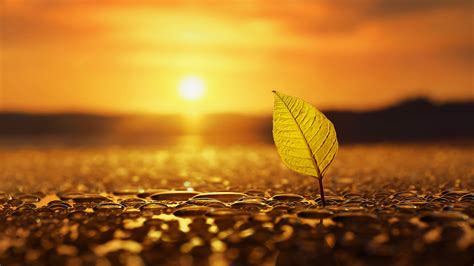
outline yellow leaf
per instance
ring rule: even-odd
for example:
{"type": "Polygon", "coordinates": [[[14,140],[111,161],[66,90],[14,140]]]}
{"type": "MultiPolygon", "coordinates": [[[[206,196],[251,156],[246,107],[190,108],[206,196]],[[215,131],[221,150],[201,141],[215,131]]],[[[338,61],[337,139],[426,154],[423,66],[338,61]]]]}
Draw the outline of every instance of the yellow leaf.
{"type": "Polygon", "coordinates": [[[286,166],[294,171],[321,179],[337,153],[338,147],[336,132],[332,122],[321,112],[308,103],[298,98],[286,95],[279,92],[273,91],[275,95],[275,101],[273,117],[273,137],[279,154],[286,166]]]}

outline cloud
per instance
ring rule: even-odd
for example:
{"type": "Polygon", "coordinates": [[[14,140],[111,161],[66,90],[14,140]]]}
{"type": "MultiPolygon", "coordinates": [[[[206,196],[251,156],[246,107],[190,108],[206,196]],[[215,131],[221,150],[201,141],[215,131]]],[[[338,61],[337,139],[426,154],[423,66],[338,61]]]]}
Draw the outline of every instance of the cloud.
{"type": "Polygon", "coordinates": [[[419,0],[415,1],[409,0],[372,0],[365,8],[364,15],[371,17],[389,17],[401,15],[426,12],[439,9],[472,7],[472,1],[468,0],[452,0],[448,1],[442,0],[419,0]]]}
{"type": "Polygon", "coordinates": [[[101,34],[107,30],[108,16],[102,17],[93,16],[98,12],[102,14],[112,13],[117,10],[132,10],[138,8],[144,8],[150,10],[150,19],[153,19],[151,14],[176,14],[177,18],[182,13],[195,14],[223,20],[231,20],[243,23],[272,23],[293,34],[321,36],[328,34],[347,34],[356,31],[365,25],[381,23],[385,20],[406,17],[416,23],[416,17],[422,17],[435,10],[461,9],[473,8],[471,0],[360,0],[284,1],[222,1],[218,0],[196,1],[157,1],[145,0],[129,1],[125,0],[101,1],[83,0],[79,2],[73,2],[65,0],[35,0],[19,1],[7,1],[5,11],[0,16],[3,26],[3,39],[10,40],[27,38],[42,39],[74,35],[87,37],[96,34],[101,34]]]}
{"type": "MultiPolygon", "coordinates": [[[[346,34],[357,30],[364,25],[382,23],[387,20],[405,18],[411,20],[416,24],[416,18],[419,17],[429,16],[431,12],[439,10],[453,10],[472,9],[473,6],[471,0],[455,0],[451,1],[437,0],[418,0],[416,1],[408,0],[324,0],[322,1],[301,1],[305,4],[296,4],[293,1],[287,4],[260,6],[259,16],[271,18],[297,33],[321,36],[327,34],[346,34]]],[[[412,26],[416,29],[416,25],[412,26]]]]}
{"type": "MultiPolygon", "coordinates": [[[[407,92],[404,88],[435,88],[441,98],[454,92],[444,90],[448,87],[457,87],[464,92],[472,89],[471,69],[473,65],[472,24],[472,1],[458,0],[395,0],[243,1],[239,0],[177,1],[126,0],[106,1],[83,0],[79,1],[59,0],[5,0],[5,8],[0,14],[2,61],[4,67],[4,84],[12,96],[11,101],[24,102],[17,92],[23,90],[24,98],[30,97],[30,88],[39,87],[31,104],[44,94],[45,103],[65,87],[75,91],[79,99],[100,104],[92,95],[101,91],[105,100],[117,87],[129,94],[117,93],[117,97],[123,96],[122,106],[126,106],[130,95],[145,95],[159,87],[169,88],[182,73],[199,72],[234,94],[247,87],[264,88],[269,86],[307,88],[334,87],[326,101],[365,105],[368,100],[357,97],[369,93],[373,103],[389,95],[402,95],[407,92]],[[392,91],[380,93],[380,86],[392,91]],[[345,91],[358,91],[356,96],[345,91]]],[[[68,98],[72,104],[78,102],[66,94],[57,104],[68,98]]]]}

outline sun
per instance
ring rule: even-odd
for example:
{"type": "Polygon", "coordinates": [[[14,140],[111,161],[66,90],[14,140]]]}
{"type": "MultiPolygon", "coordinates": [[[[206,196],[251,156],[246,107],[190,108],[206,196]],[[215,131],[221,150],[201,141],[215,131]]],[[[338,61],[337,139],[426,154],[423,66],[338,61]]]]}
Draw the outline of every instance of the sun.
{"type": "Polygon", "coordinates": [[[186,76],[180,81],[178,89],[179,89],[180,96],[184,99],[190,101],[194,101],[198,100],[203,97],[205,88],[205,85],[202,79],[198,77],[194,76],[186,76]]]}

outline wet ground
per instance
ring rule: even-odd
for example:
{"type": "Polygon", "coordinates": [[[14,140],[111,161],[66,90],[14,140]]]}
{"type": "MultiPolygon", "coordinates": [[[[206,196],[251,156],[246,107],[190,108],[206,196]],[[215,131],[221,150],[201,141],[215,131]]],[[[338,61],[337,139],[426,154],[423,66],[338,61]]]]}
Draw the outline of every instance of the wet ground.
{"type": "Polygon", "coordinates": [[[51,147],[5,146],[0,149],[0,265],[288,265],[473,265],[474,259],[474,150],[472,145],[427,144],[419,145],[408,144],[400,145],[375,145],[342,146],[325,179],[327,207],[322,207],[315,179],[294,174],[282,165],[273,147],[258,145],[190,148],[166,147],[51,147]]]}

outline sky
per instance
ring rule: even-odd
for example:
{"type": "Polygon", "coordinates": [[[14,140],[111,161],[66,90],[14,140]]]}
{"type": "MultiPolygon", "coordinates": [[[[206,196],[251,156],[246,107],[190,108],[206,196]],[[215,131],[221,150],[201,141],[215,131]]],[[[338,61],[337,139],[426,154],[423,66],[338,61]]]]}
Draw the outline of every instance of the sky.
{"type": "Polygon", "coordinates": [[[230,112],[260,114],[271,112],[273,105],[272,89],[305,99],[321,109],[353,109],[357,110],[378,108],[409,97],[426,96],[438,101],[474,100],[473,69],[473,2],[469,0],[364,0],[276,1],[254,0],[153,1],[143,0],[128,1],[56,0],[2,0],[0,23],[0,111],[52,112],[136,113],[230,112]],[[180,84],[190,77],[198,78],[205,87],[201,97],[190,102],[180,92],[180,84]]]}

